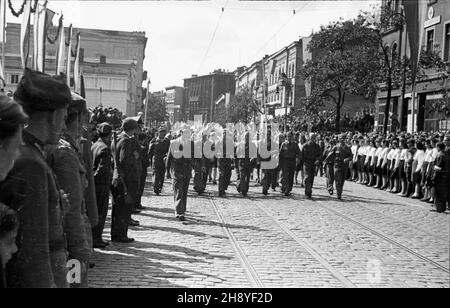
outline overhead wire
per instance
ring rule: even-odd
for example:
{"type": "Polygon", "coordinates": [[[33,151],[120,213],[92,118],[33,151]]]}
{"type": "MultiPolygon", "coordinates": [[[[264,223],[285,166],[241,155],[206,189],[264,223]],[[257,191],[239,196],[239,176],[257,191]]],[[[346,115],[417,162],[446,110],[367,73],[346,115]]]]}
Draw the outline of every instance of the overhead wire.
{"type": "Polygon", "coordinates": [[[256,56],[269,44],[281,31],[294,19],[298,12],[299,12],[305,8],[311,3],[307,2],[301,7],[301,8],[293,10],[293,15],[288,19],[286,23],[285,23],[268,39],[258,50],[258,51],[253,54],[252,59],[255,55],[256,56]]]}
{"type": "Polygon", "coordinates": [[[201,69],[207,57],[211,47],[214,40],[221,21],[223,15],[229,1],[230,0],[227,0],[224,6],[224,7],[221,8],[221,13],[218,20],[212,36],[209,42],[207,49],[203,58],[198,68],[198,72],[201,69]]]}

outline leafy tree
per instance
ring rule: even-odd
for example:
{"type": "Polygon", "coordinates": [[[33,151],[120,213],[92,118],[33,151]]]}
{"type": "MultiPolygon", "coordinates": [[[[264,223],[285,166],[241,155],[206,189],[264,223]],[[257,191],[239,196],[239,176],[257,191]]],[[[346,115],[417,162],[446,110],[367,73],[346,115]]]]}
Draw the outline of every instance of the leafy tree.
{"type": "Polygon", "coordinates": [[[253,118],[255,113],[260,112],[255,102],[251,89],[247,87],[239,90],[239,91],[231,100],[225,112],[225,116],[222,114],[222,122],[233,123],[241,122],[246,123],[250,122],[253,118]],[[224,118],[227,120],[223,121],[223,119],[224,118]]]}
{"type": "Polygon", "coordinates": [[[151,123],[152,122],[163,122],[167,120],[167,115],[165,107],[165,103],[163,98],[150,93],[148,100],[147,117],[147,121],[151,123]]]}
{"type": "Polygon", "coordinates": [[[301,73],[302,78],[312,80],[312,92],[304,109],[311,107],[317,108],[330,101],[334,104],[336,113],[335,125],[338,132],[340,128],[341,109],[345,103],[345,97],[348,93],[368,98],[374,96],[376,92],[376,75],[380,67],[379,61],[373,61],[369,59],[378,59],[378,46],[377,35],[362,15],[355,19],[345,21],[341,19],[326,26],[322,26],[320,31],[313,34],[307,49],[313,54],[313,59],[306,62],[301,73]]]}

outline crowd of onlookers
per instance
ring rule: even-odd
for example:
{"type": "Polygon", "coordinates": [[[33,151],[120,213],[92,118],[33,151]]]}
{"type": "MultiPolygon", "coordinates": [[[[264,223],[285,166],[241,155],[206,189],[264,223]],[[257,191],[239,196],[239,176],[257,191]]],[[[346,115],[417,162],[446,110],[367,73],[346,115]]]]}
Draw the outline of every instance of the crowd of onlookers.
{"type": "MultiPolygon", "coordinates": [[[[322,132],[334,131],[336,127],[336,115],[334,110],[325,110],[309,116],[299,116],[288,114],[287,117],[285,115],[275,117],[274,121],[284,125],[286,117],[289,128],[295,131],[307,131],[322,132]]],[[[352,118],[349,113],[345,113],[341,116],[340,123],[340,131],[356,131],[364,133],[372,131],[374,126],[374,114],[368,110],[359,111],[352,118]]]]}
{"type": "Polygon", "coordinates": [[[99,106],[96,107],[90,111],[91,114],[90,119],[90,123],[98,124],[103,123],[108,123],[114,127],[116,129],[120,128],[121,123],[124,118],[124,115],[116,108],[109,107],[107,108],[99,106]]]}

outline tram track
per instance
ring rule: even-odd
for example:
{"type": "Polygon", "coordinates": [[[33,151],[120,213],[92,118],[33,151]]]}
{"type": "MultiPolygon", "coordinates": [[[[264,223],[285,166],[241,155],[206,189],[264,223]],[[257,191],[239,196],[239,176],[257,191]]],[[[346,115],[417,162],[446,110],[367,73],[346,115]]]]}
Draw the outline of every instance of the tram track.
{"type": "MultiPolygon", "coordinates": [[[[313,202],[329,212],[333,213],[336,216],[340,217],[345,220],[369,232],[375,236],[382,239],[387,242],[403,250],[427,263],[432,265],[437,268],[449,274],[450,274],[450,270],[446,267],[431,259],[417,252],[412,249],[389,237],[376,230],[361,223],[352,218],[349,217],[325,205],[323,201],[318,200],[314,200],[313,202]]],[[[305,201],[294,196],[291,199],[299,201],[305,201]]],[[[388,217],[390,215],[384,215],[388,217]]]]}
{"type": "Polygon", "coordinates": [[[244,251],[236,238],[233,233],[228,226],[219,208],[210,193],[208,199],[214,210],[217,216],[224,231],[228,237],[237,257],[237,258],[243,269],[249,281],[253,287],[260,288],[264,288],[264,284],[252,264],[248,259],[244,251]]]}

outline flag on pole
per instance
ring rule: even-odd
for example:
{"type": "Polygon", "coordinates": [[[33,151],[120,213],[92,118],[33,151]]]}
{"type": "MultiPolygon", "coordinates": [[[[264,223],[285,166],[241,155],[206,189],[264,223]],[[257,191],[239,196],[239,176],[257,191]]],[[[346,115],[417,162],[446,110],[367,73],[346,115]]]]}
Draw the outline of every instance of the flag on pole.
{"type": "Polygon", "coordinates": [[[22,68],[24,69],[26,68],[29,52],[29,34],[28,32],[30,23],[31,3],[32,0],[26,0],[25,8],[23,14],[23,18],[21,27],[20,44],[20,51],[22,68]],[[27,49],[25,51],[25,45],[27,49]]]}
{"type": "Polygon", "coordinates": [[[5,35],[6,22],[5,18],[6,14],[6,0],[0,0],[0,42],[2,45],[2,56],[0,60],[0,79],[1,85],[0,83],[0,88],[3,89],[6,84],[6,80],[5,80],[3,63],[5,52],[6,45],[5,44],[6,39],[4,35],[5,35]]]}
{"type": "Polygon", "coordinates": [[[411,69],[413,82],[417,73],[421,50],[422,48],[422,43],[424,32],[424,28],[425,16],[427,5],[427,0],[410,0],[403,2],[405,12],[405,16],[406,26],[410,44],[410,48],[412,65],[411,69]]]}
{"type": "Polygon", "coordinates": [[[86,95],[84,81],[84,77],[81,73],[80,78],[80,95],[84,98],[86,99],[86,95]]]}
{"type": "Polygon", "coordinates": [[[39,6],[39,21],[38,25],[39,25],[38,31],[37,66],[37,70],[44,72],[45,70],[45,46],[47,38],[48,29],[51,24],[53,17],[56,14],[52,11],[46,8],[47,2],[45,2],[43,6],[39,6]]]}
{"type": "Polygon", "coordinates": [[[79,60],[80,48],[80,41],[81,35],[79,32],[77,35],[77,45],[76,56],[74,64],[74,88],[75,92],[78,92],[79,91],[80,83],[80,67],[79,63],[80,59],[79,60]]]}
{"type": "Polygon", "coordinates": [[[68,40],[69,38],[69,43],[67,55],[67,59],[66,66],[67,64],[66,72],[67,84],[70,88],[71,71],[71,67],[72,51],[72,23],[69,28],[69,35],[68,40]]]}
{"type": "Polygon", "coordinates": [[[65,33],[64,24],[61,28],[60,38],[60,43],[57,58],[57,69],[56,74],[59,75],[64,72],[65,56],[65,50],[66,52],[65,43],[65,33]]]}
{"type": "Polygon", "coordinates": [[[33,30],[33,68],[34,70],[38,70],[38,50],[39,46],[38,42],[39,32],[39,15],[40,5],[37,5],[34,13],[33,30]]]}

